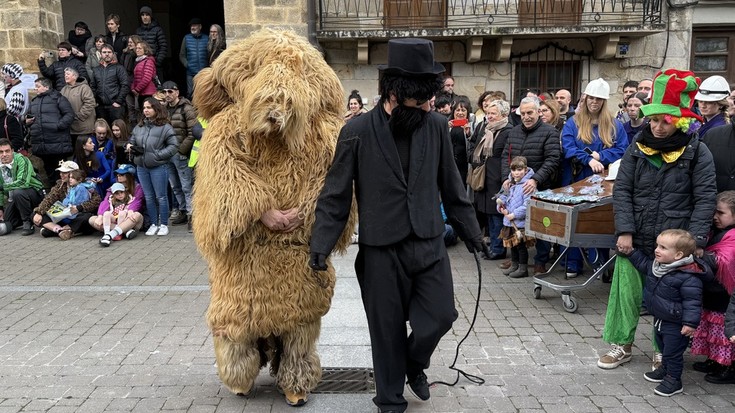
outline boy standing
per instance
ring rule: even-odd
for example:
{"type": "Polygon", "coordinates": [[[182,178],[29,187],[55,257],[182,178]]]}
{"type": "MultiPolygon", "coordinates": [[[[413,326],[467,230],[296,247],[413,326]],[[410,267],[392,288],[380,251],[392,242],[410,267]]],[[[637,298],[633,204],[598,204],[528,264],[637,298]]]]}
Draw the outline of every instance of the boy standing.
{"type": "Polygon", "coordinates": [[[652,260],[639,250],[634,250],[629,259],[639,272],[647,274],[645,299],[648,310],[654,317],[655,340],[663,355],[662,365],[655,370],[644,373],[645,380],[659,384],[654,390],[655,394],[668,397],[683,392],[681,379],[683,368],[683,354],[700,321],[702,293],[702,277],[713,277],[711,269],[692,256],[696,249],[696,242],[689,232],[679,229],[670,229],[662,232],[656,239],[655,259],[652,260]]]}

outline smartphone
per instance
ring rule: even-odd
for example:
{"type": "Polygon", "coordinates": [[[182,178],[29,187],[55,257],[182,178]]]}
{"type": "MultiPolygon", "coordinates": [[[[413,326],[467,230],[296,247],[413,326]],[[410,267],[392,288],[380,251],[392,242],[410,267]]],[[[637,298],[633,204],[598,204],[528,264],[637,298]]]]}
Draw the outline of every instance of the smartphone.
{"type": "Polygon", "coordinates": [[[588,147],[586,147],[582,150],[586,153],[590,155],[594,154],[593,153],[593,151],[588,147]]]}
{"type": "Polygon", "coordinates": [[[460,127],[465,125],[469,122],[468,121],[467,119],[453,119],[451,122],[451,126],[454,127],[460,127]]]}

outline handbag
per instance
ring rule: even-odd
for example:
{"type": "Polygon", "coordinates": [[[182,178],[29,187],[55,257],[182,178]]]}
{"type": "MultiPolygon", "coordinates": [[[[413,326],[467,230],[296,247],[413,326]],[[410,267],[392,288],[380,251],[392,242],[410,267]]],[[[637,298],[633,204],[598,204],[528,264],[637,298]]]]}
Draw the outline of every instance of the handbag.
{"type": "Polygon", "coordinates": [[[485,180],[486,164],[483,163],[479,166],[473,167],[467,177],[467,184],[475,191],[482,191],[485,187],[485,180]]]}

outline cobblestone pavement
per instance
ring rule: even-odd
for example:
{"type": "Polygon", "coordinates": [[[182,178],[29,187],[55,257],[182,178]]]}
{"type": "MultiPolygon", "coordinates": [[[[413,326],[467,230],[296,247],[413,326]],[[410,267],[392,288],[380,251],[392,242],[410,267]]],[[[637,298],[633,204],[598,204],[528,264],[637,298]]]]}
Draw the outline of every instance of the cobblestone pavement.
{"type": "MultiPolygon", "coordinates": [[[[259,377],[255,392],[248,400],[229,393],[221,384],[215,372],[212,344],[204,319],[208,299],[207,270],[190,236],[183,227],[174,227],[168,237],[139,237],[132,241],[120,241],[105,249],[98,247],[97,238],[79,237],[66,241],[14,234],[0,238],[3,260],[0,276],[0,413],[35,411],[64,412],[292,412],[297,410],[286,406],[265,370],[259,377]]],[[[653,395],[653,385],[643,379],[643,373],[650,368],[650,316],[642,318],[632,362],[607,372],[596,367],[596,357],[608,347],[600,340],[609,285],[598,282],[574,293],[580,307],[574,314],[563,311],[559,294],[545,288],[540,299],[534,299],[532,279],[511,280],[501,275],[494,262],[482,261],[483,274],[479,312],[474,329],[461,348],[457,366],[487,380],[481,387],[462,379],[456,387],[434,386],[430,401],[422,403],[407,394],[410,412],[707,412],[734,411],[735,385],[711,385],[689,367],[695,359],[687,354],[683,394],[668,398],[653,395]]],[[[337,258],[338,283],[332,309],[324,318],[320,347],[323,367],[371,367],[369,337],[352,266],[357,247],[352,246],[346,256],[337,258]]],[[[454,381],[454,373],[447,368],[453,361],[457,342],[466,334],[475,306],[478,284],[475,260],[461,245],[451,249],[459,320],[440,344],[428,373],[430,380],[454,381]]],[[[315,394],[299,412],[375,412],[370,394],[315,394]]]]}

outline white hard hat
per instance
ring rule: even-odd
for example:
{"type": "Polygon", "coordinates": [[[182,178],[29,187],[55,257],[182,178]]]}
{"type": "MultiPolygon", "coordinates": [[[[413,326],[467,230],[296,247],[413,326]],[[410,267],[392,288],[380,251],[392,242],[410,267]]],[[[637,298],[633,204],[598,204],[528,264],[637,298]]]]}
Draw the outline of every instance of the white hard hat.
{"type": "Polygon", "coordinates": [[[608,168],[608,174],[605,180],[615,180],[620,166],[621,161],[620,159],[610,164],[608,168]]]}
{"type": "Polygon", "coordinates": [[[598,78],[589,82],[584,92],[585,95],[599,98],[604,99],[609,99],[610,95],[610,87],[608,83],[602,78],[598,78]]]}
{"type": "Polygon", "coordinates": [[[702,82],[696,95],[695,99],[699,101],[714,102],[720,101],[728,97],[730,93],[730,89],[727,81],[724,77],[717,75],[709,77],[702,82]]]}

